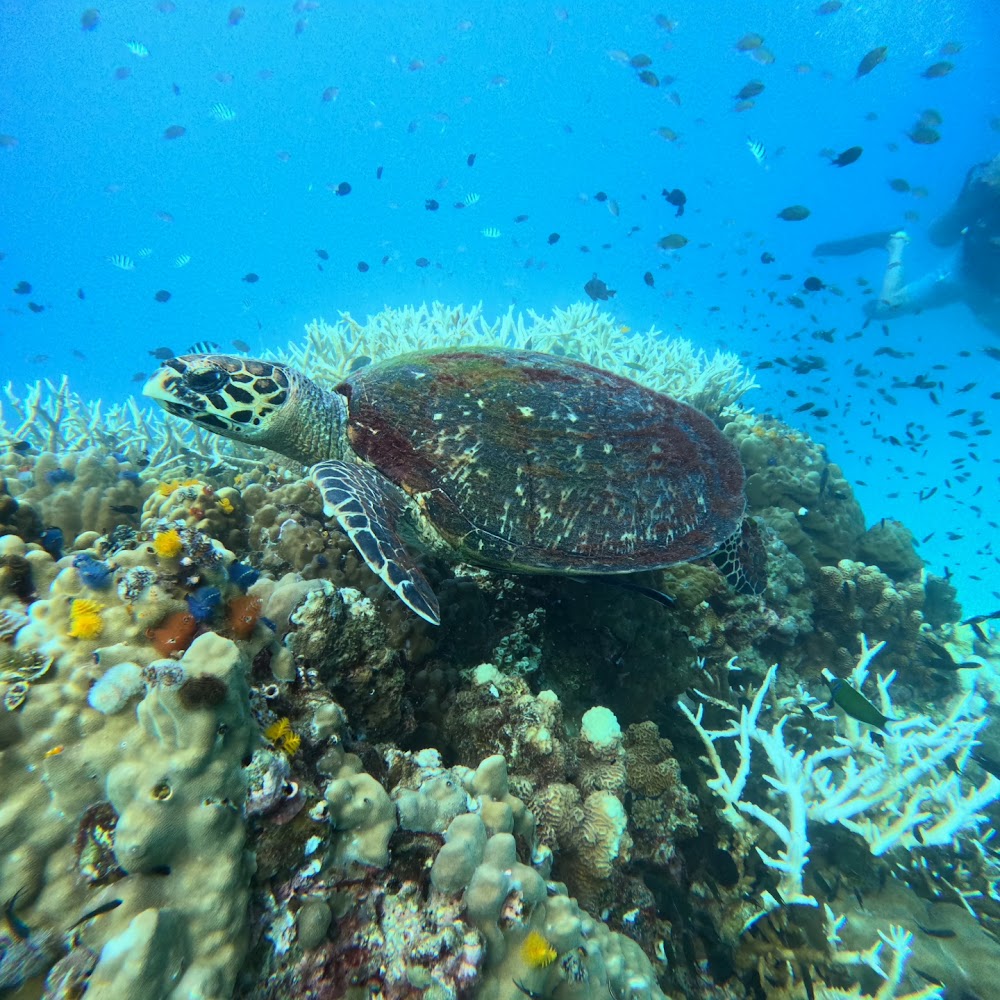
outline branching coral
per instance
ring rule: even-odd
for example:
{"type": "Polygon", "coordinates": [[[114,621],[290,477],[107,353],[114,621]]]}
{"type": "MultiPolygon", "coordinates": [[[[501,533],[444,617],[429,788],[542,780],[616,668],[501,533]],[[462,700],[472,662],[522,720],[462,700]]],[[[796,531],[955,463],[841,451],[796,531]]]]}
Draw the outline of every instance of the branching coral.
{"type": "MultiPolygon", "coordinates": [[[[899,847],[914,854],[975,834],[989,822],[984,810],[1000,797],[1000,781],[991,774],[978,786],[948,767],[948,760],[965,761],[986,721],[973,690],[957,697],[942,718],[934,720],[921,715],[897,720],[888,691],[896,674],[875,678],[881,711],[889,720],[879,741],[857,719],[847,716],[834,740],[810,750],[797,748],[790,740],[787,714],[780,716],[768,730],[759,721],[773,689],[777,667],[771,667],[752,701],[726,730],[708,730],[702,725],[704,705],[693,712],[682,702],[680,708],[698,730],[715,775],[707,784],[723,801],[722,813],[736,829],[752,831],[756,840],[767,830],[780,849],[771,854],[760,845],[756,849],[765,866],[778,874],[777,889],[761,893],[762,909],[748,918],[747,928],[788,907],[817,907],[817,899],[806,891],[803,880],[810,853],[809,823],[837,824],[862,838],[875,857],[899,847]],[[770,788],[766,801],[754,800],[748,793],[755,745],[763,750],[771,769],[763,778],[770,788]],[[731,774],[722,761],[718,745],[733,740],[739,763],[731,774]]],[[[867,680],[870,665],[885,643],[869,647],[862,634],[861,653],[848,682],[858,692],[867,680]]],[[[838,925],[830,912],[826,924],[833,935],[838,925]]],[[[907,943],[897,934],[901,952],[907,943]]],[[[888,997],[899,982],[897,974],[888,997]]]]}
{"type": "Polygon", "coordinates": [[[446,347],[489,345],[527,348],[557,354],[568,354],[681,399],[716,416],[757,385],[736,354],[717,352],[711,357],[681,338],[666,338],[654,328],[643,334],[629,333],[609,314],[593,304],[577,303],[546,318],[530,310],[527,317],[510,311],[491,323],[483,319],[481,306],[452,308],[436,302],[419,308],[387,309],[361,324],[343,312],[333,325],[321,319],[306,326],[306,343],[292,343],[271,358],[289,362],[309,374],[337,384],[357,365],[407,351],[446,347]]]}

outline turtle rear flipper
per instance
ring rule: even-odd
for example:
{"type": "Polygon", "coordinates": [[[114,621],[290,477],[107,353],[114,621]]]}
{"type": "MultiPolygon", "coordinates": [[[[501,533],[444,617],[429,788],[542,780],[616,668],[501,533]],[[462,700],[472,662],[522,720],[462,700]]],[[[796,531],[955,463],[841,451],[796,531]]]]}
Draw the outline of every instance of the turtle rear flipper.
{"type": "Polygon", "coordinates": [[[439,603],[429,584],[415,564],[396,531],[397,522],[404,512],[404,499],[398,488],[373,468],[336,460],[320,462],[311,469],[311,477],[322,495],[325,515],[335,519],[371,569],[414,612],[432,624],[440,624],[439,603]]]}
{"type": "Polygon", "coordinates": [[[758,596],[763,594],[767,586],[766,553],[758,524],[752,517],[746,516],[739,527],[711,556],[731,587],[740,593],[758,596]]]}

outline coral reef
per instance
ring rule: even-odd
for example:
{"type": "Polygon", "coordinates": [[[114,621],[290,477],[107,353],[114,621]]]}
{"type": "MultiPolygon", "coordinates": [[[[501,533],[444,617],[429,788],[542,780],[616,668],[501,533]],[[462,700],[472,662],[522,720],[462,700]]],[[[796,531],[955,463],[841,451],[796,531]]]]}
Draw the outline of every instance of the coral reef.
{"type": "Polygon", "coordinates": [[[74,397],[66,381],[5,392],[0,415],[0,820],[0,993],[26,996],[205,1000],[328,997],[651,1000],[662,997],[938,997],[942,990],[991,995],[1000,926],[1000,866],[992,838],[1000,817],[997,638],[990,621],[963,622],[951,585],[926,573],[904,526],[886,520],[868,528],[842,471],[817,444],[773,419],[736,408],[753,379],[734,355],[707,356],[686,342],[629,333],[594,305],[485,322],[480,311],[431,306],[313,325],[279,357],[327,380],[395,351],[442,345],[501,343],[572,354],[693,402],[726,427],[747,469],[747,498],[768,546],[770,584],[763,600],[734,594],[711,562],[683,564],[634,581],[672,596],[671,606],[609,583],[496,574],[423,560],[442,602],[442,626],[433,629],[390,596],[342,533],[324,519],[319,495],[298,468],[130,405],[106,410],[74,397]]]}

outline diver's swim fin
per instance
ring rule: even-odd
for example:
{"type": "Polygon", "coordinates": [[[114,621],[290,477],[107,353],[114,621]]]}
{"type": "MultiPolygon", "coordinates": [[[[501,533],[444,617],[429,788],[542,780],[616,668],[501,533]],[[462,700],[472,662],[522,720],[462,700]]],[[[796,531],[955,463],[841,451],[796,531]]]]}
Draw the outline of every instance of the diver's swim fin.
{"type": "Polygon", "coordinates": [[[889,231],[880,231],[860,235],[855,237],[839,240],[830,241],[818,244],[812,251],[813,257],[834,256],[850,256],[874,249],[880,249],[884,250],[889,239],[893,234],[889,231]]]}

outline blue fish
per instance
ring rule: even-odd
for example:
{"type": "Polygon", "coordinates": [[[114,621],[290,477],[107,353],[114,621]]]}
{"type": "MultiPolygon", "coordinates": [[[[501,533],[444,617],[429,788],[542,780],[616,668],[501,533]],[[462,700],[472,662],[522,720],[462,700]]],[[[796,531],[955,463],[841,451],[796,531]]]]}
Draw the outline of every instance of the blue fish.
{"type": "Polygon", "coordinates": [[[199,587],[193,594],[188,594],[186,598],[191,615],[199,622],[205,622],[213,616],[221,601],[221,593],[219,588],[211,586],[199,587]]]}
{"type": "Polygon", "coordinates": [[[75,478],[73,473],[65,469],[58,468],[46,472],[44,478],[48,484],[54,486],[66,483],[72,482],[75,478]]]}
{"type": "Polygon", "coordinates": [[[112,572],[107,565],[95,559],[88,553],[81,553],[73,558],[73,565],[77,570],[82,582],[87,586],[93,589],[102,589],[108,585],[112,572]]]}

